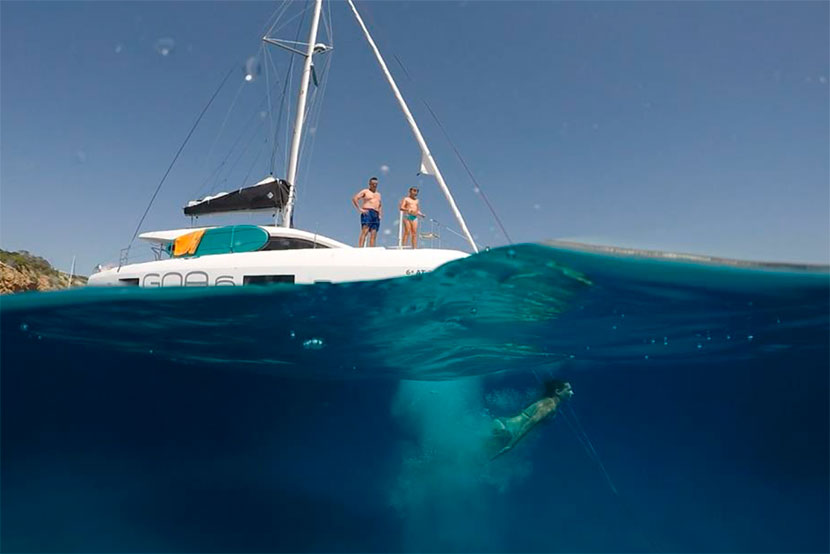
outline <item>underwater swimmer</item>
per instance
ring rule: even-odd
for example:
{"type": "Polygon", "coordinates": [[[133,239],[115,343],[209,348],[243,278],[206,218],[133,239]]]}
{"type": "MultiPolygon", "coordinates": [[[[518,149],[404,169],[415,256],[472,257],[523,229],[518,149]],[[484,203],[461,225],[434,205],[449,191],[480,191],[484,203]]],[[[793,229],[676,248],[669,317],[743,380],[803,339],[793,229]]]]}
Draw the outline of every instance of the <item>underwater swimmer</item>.
{"type": "Polygon", "coordinates": [[[527,407],[518,415],[508,418],[495,418],[490,447],[494,453],[490,458],[493,459],[509,451],[533,428],[542,421],[555,415],[556,411],[562,402],[573,396],[572,386],[568,383],[560,380],[552,380],[545,383],[545,390],[544,397],[527,407]]]}

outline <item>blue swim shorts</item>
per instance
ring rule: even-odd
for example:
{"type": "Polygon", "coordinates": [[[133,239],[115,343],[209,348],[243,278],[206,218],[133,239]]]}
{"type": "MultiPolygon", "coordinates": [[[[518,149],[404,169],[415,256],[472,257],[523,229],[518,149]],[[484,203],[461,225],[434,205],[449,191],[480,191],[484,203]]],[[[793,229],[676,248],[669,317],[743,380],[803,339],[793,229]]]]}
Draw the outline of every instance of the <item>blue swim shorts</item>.
{"type": "Polygon", "coordinates": [[[371,231],[378,231],[379,229],[380,219],[378,211],[373,209],[367,209],[366,212],[361,213],[360,217],[361,227],[367,227],[371,231]]]}

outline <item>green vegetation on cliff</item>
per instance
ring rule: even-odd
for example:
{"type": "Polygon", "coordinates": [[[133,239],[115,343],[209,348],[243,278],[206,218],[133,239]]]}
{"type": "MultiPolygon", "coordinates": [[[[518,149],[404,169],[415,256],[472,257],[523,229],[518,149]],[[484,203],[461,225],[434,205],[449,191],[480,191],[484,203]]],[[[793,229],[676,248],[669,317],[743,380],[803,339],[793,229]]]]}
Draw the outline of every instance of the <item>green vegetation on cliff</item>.
{"type": "MultiPolygon", "coordinates": [[[[69,285],[69,275],[53,268],[49,262],[43,258],[34,255],[26,251],[11,252],[0,250],[0,294],[28,291],[41,291],[63,289],[69,285]]],[[[72,276],[71,286],[81,286],[86,284],[87,278],[82,276],[72,276]]]]}

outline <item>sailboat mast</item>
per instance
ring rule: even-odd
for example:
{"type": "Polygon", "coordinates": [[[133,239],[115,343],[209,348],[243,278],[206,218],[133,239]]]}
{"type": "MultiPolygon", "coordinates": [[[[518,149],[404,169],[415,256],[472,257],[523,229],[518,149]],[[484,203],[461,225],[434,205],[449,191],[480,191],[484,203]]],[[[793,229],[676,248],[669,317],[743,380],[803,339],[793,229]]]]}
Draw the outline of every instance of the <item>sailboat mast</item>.
{"type": "Polygon", "coordinates": [[[293,210],[296,194],[296,177],[299,159],[299,152],[301,143],[303,126],[305,121],[306,103],[312,69],[314,52],[316,43],[322,4],[322,0],[314,0],[314,10],[308,37],[308,41],[298,97],[295,120],[286,178],[290,185],[289,196],[283,216],[282,227],[291,227],[293,210]]]}
{"type": "Polygon", "coordinates": [[[434,175],[463,232],[475,253],[479,251],[469,231],[462,215],[456,204],[442,175],[415,121],[413,116],[376,45],[354,4],[353,0],[348,0],[351,9],[364,33],[389,84],[422,151],[422,172],[434,175]]]}

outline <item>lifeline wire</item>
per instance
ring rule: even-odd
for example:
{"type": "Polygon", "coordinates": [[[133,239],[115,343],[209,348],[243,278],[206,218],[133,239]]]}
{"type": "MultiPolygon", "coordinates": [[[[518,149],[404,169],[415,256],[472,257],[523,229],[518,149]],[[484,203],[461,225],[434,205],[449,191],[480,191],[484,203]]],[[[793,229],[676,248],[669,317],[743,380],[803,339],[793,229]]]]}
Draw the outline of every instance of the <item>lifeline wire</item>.
{"type": "Polygon", "coordinates": [[[129,250],[137,235],[153,203],[166,179],[184,148],[204,115],[235,69],[235,63],[224,78],[203,109],[187,135],[184,141],[177,152],[158,185],[147,207],[138,224],[127,248],[129,250]]]}

